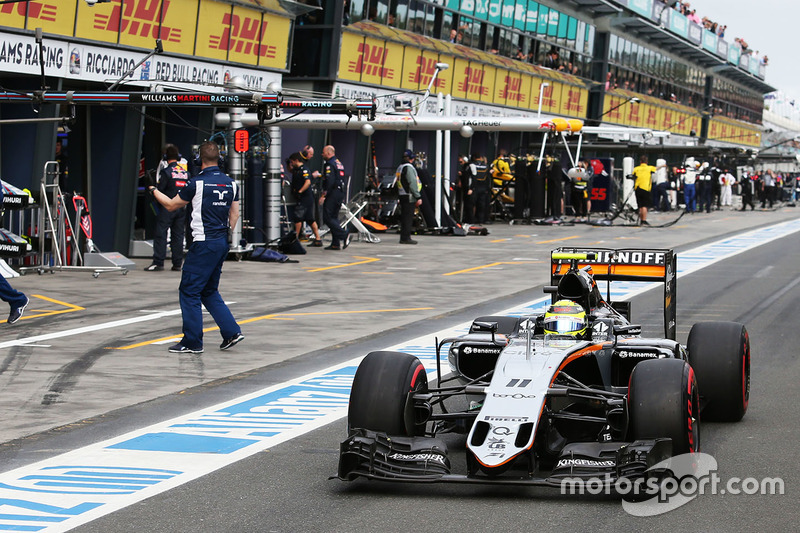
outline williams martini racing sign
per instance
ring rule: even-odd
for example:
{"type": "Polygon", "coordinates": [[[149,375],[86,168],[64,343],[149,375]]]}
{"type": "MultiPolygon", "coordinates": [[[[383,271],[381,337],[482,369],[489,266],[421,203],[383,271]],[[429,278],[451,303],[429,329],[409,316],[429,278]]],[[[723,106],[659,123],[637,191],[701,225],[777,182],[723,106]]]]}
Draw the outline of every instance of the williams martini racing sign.
{"type": "MultiPolygon", "coordinates": [[[[280,75],[262,70],[250,69],[164,56],[157,54],[146,61],[123,81],[127,84],[138,86],[148,86],[157,81],[172,88],[195,89],[204,88],[210,85],[223,85],[235,75],[243,78],[248,88],[254,91],[267,91],[267,86],[271,81],[280,81],[280,75]]],[[[46,76],[65,78],[79,78],[83,80],[111,83],[115,82],[128,72],[148,54],[117,49],[47,39],[43,47],[42,54],[46,76]]],[[[40,75],[40,58],[39,47],[34,38],[0,32],[0,72],[7,72],[40,75]]]]}

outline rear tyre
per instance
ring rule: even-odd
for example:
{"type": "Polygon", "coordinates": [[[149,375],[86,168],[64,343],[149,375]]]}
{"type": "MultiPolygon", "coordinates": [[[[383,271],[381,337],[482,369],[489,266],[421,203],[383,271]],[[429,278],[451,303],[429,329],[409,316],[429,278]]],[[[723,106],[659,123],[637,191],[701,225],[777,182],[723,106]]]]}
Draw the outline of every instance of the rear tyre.
{"type": "Polygon", "coordinates": [[[744,324],[733,322],[701,322],[694,325],[689,334],[687,346],[690,363],[695,371],[704,405],[702,415],[704,420],[714,421],[735,422],[741,420],[748,408],[750,385],[750,342],[748,333],[744,324]]]}
{"type": "Polygon", "coordinates": [[[369,353],[361,362],[356,372],[351,391],[348,415],[348,426],[350,430],[360,428],[395,436],[414,436],[424,432],[424,421],[418,423],[415,416],[414,406],[409,393],[426,391],[428,387],[427,374],[422,364],[417,357],[402,352],[378,351],[369,353]]]}
{"type": "Polygon", "coordinates": [[[673,455],[699,451],[700,437],[700,427],[697,417],[699,410],[699,395],[693,369],[689,364],[680,359],[653,359],[638,363],[631,374],[628,398],[630,429],[631,438],[635,440],[641,439],[672,438],[673,455]]]}

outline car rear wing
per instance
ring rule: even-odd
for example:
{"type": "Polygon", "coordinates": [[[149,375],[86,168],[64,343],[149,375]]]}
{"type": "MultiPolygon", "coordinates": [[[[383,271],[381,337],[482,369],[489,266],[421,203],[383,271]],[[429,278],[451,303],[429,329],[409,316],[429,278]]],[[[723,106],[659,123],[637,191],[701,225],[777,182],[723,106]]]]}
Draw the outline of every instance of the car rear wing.
{"type": "Polygon", "coordinates": [[[596,280],[614,281],[659,282],[664,284],[664,317],[665,337],[676,341],[677,303],[676,299],[677,281],[677,255],[672,249],[618,249],[596,248],[574,248],[562,247],[551,252],[551,285],[557,286],[560,279],[575,264],[579,270],[590,266],[592,277],[596,280]]]}

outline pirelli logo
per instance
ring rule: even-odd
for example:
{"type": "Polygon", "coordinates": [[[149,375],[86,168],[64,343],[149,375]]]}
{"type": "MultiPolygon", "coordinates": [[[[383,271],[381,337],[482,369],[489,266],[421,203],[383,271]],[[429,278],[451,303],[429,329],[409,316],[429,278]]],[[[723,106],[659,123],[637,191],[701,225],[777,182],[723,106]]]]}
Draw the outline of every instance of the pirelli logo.
{"type": "Polygon", "coordinates": [[[384,78],[394,78],[394,69],[385,67],[388,56],[388,51],[382,46],[370,45],[366,43],[360,43],[358,46],[358,58],[354,61],[348,63],[348,71],[352,73],[362,74],[384,78]]]}
{"type": "Polygon", "coordinates": [[[521,80],[519,77],[505,76],[504,81],[504,86],[499,95],[500,97],[518,104],[523,104],[526,100],[526,95],[521,92],[521,80]]]}
{"type": "Polygon", "coordinates": [[[93,27],[98,30],[112,32],[141,37],[146,37],[179,43],[181,41],[182,29],[166,26],[161,26],[161,22],[169,9],[171,3],[170,0],[163,0],[163,13],[161,0],[139,0],[127,1],[123,4],[118,0],[114,0],[114,6],[110,15],[99,13],[94,14],[93,21],[93,27]]]}
{"type": "Polygon", "coordinates": [[[55,2],[48,3],[30,2],[20,2],[18,3],[9,3],[0,5],[0,15],[4,15],[16,14],[23,17],[27,16],[29,20],[38,20],[50,22],[56,22],[58,6],[55,2]]]}
{"type": "Polygon", "coordinates": [[[234,14],[227,13],[223,16],[222,23],[226,28],[221,36],[210,36],[209,43],[210,48],[233,52],[238,54],[253,55],[264,58],[273,59],[277,57],[277,46],[262,44],[262,36],[266,35],[268,21],[258,18],[244,17],[234,14]]]}
{"type": "MultiPolygon", "coordinates": [[[[431,80],[436,71],[437,59],[429,59],[419,54],[416,59],[417,68],[409,73],[408,80],[411,83],[418,83],[427,86],[431,80]]],[[[445,84],[444,80],[440,78],[437,78],[434,83],[433,87],[438,88],[443,88],[445,84]]]]}
{"type": "Polygon", "coordinates": [[[467,93],[468,95],[487,96],[489,91],[483,84],[485,75],[485,71],[481,68],[475,68],[470,66],[465,69],[466,76],[464,81],[459,82],[457,86],[459,91],[467,93]]]}

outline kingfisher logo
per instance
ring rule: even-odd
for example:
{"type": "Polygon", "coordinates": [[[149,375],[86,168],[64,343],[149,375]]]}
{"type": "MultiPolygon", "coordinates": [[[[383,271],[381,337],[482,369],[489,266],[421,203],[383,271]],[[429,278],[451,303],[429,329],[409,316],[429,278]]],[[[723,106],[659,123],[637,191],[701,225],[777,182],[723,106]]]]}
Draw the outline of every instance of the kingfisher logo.
{"type": "Polygon", "coordinates": [[[349,72],[359,74],[365,74],[369,76],[377,76],[383,78],[394,78],[394,69],[384,67],[388,58],[388,51],[382,46],[376,46],[363,43],[358,45],[359,56],[357,60],[349,62],[348,69],[349,72]]]}
{"type": "Polygon", "coordinates": [[[58,6],[55,2],[51,3],[20,2],[15,4],[9,3],[0,6],[0,15],[5,14],[13,14],[16,10],[16,14],[23,17],[27,16],[28,20],[38,20],[52,22],[56,22],[58,6]]]}
{"type": "MultiPolygon", "coordinates": [[[[436,67],[437,61],[434,59],[427,59],[420,54],[416,57],[417,68],[409,74],[408,81],[411,83],[419,83],[426,86],[429,84],[436,71],[436,67]]],[[[434,83],[433,88],[443,88],[446,82],[441,78],[437,78],[434,83]]]]}
{"type": "Polygon", "coordinates": [[[266,35],[268,21],[226,13],[223,17],[222,23],[226,28],[221,36],[211,35],[209,41],[210,48],[226,51],[230,51],[239,54],[253,55],[273,60],[277,57],[277,46],[261,44],[262,36],[266,35]]]}
{"type": "Polygon", "coordinates": [[[458,90],[473,96],[488,96],[488,88],[483,86],[485,71],[481,68],[468,67],[465,69],[466,79],[458,84],[458,90]]]}
{"type": "Polygon", "coordinates": [[[517,77],[505,76],[505,85],[499,93],[500,97],[518,104],[526,103],[526,95],[521,93],[521,79],[517,77]]]}

